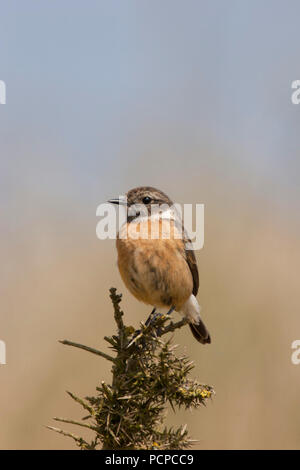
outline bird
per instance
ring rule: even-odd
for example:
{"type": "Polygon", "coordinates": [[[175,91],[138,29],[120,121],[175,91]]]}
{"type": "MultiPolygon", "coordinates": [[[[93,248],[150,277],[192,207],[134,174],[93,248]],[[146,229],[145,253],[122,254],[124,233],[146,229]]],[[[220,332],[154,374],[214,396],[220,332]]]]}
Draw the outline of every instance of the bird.
{"type": "Polygon", "coordinates": [[[202,344],[211,344],[211,337],[200,315],[200,307],[196,297],[199,287],[199,275],[195,255],[193,249],[187,249],[187,245],[191,243],[185,230],[182,221],[176,217],[172,200],[162,191],[150,186],[143,186],[129,190],[124,197],[110,199],[108,203],[127,206],[127,218],[116,236],[116,245],[118,256],[118,266],[121,277],[126,287],[136,299],[154,307],[152,313],[158,309],[167,308],[169,314],[174,310],[187,318],[188,324],[195,339],[202,344]]]}

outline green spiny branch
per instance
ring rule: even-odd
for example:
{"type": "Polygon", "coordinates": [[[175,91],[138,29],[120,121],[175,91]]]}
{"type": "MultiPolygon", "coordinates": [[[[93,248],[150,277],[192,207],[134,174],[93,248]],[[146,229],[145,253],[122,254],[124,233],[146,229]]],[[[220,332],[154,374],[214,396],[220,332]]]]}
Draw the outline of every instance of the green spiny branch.
{"type": "Polygon", "coordinates": [[[154,320],[142,325],[138,332],[132,327],[125,326],[120,303],[123,295],[117,294],[116,288],[110,288],[110,294],[114,311],[114,315],[118,334],[104,338],[116,355],[111,356],[96,349],[66,340],[60,343],[88,351],[112,362],[112,384],[101,383],[96,389],[96,395],[82,399],[69,392],[70,397],[81,405],[88,414],[80,421],[62,418],[53,418],[57,421],[89,429],[94,435],[90,443],[81,437],[54,427],[48,428],[73,439],[82,450],[99,449],[183,449],[191,445],[186,426],[181,426],[177,429],[168,428],[163,425],[165,414],[165,408],[169,403],[173,410],[182,407],[189,409],[197,408],[211,398],[214,392],[211,386],[201,384],[189,378],[193,365],[185,355],[177,357],[175,353],[176,346],[172,346],[170,337],[166,342],[161,337],[185,325],[186,319],[173,323],[169,316],[160,316],[154,320]]]}

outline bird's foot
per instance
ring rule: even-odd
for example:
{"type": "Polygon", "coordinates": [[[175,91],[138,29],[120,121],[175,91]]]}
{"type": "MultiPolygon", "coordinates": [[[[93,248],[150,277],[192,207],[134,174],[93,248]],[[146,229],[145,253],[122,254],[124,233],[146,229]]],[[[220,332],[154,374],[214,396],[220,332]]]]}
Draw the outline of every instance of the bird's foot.
{"type": "MultiPolygon", "coordinates": [[[[166,317],[172,313],[174,311],[175,307],[174,306],[170,308],[168,312],[164,314],[159,312],[156,312],[156,308],[153,308],[153,309],[145,323],[146,327],[150,326],[154,328],[155,330],[155,335],[157,336],[161,336],[162,332],[163,331],[161,326],[156,325],[157,320],[162,319],[166,317]]],[[[143,331],[141,330],[137,330],[134,335],[133,337],[127,346],[128,349],[130,347],[135,343],[143,336],[143,331]]]]}
{"type": "Polygon", "coordinates": [[[146,327],[147,326],[151,323],[152,323],[152,319],[155,314],[156,310],[156,308],[154,307],[148,318],[145,323],[146,327]]]}
{"type": "Polygon", "coordinates": [[[167,315],[171,315],[171,313],[175,310],[175,306],[172,306],[166,314],[167,315]]]}
{"type": "Polygon", "coordinates": [[[153,315],[149,324],[154,325],[158,319],[163,319],[166,315],[162,313],[158,312],[153,315]]]}

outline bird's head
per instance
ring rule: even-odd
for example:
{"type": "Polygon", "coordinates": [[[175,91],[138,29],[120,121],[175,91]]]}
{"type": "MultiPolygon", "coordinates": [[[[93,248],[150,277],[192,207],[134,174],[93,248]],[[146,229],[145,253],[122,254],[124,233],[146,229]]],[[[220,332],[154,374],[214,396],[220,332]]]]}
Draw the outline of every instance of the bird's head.
{"type": "Polygon", "coordinates": [[[128,212],[129,217],[133,218],[140,215],[150,215],[152,210],[153,206],[171,207],[173,203],[167,195],[161,191],[155,188],[148,186],[143,186],[132,189],[126,193],[126,197],[121,197],[114,199],[109,200],[108,202],[115,204],[127,206],[128,212]]]}

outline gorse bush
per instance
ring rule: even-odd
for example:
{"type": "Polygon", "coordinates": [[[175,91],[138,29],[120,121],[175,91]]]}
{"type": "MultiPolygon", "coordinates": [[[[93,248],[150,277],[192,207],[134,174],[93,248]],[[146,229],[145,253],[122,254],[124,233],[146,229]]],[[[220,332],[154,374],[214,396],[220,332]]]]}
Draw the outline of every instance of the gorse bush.
{"type": "Polygon", "coordinates": [[[112,384],[101,383],[96,389],[96,395],[82,399],[69,392],[70,396],[84,408],[85,414],[82,421],[60,418],[53,418],[57,421],[68,423],[89,429],[94,434],[90,443],[79,436],[54,427],[49,428],[73,439],[82,450],[102,449],[183,449],[188,447],[192,444],[185,425],[176,429],[164,426],[166,405],[170,404],[173,410],[182,407],[193,409],[205,404],[214,392],[211,386],[201,384],[189,378],[193,365],[185,355],[177,356],[175,352],[177,347],[171,344],[171,339],[163,340],[163,336],[182,327],[186,322],[185,318],[174,324],[169,316],[156,315],[149,318],[146,324],[141,324],[141,330],[136,331],[133,327],[126,327],[123,321],[123,313],[120,308],[121,296],[117,294],[115,288],[110,288],[110,294],[114,310],[114,316],[117,326],[117,334],[110,337],[105,337],[115,355],[112,356],[92,348],[65,340],[61,343],[83,349],[98,355],[112,363],[112,384]]]}

